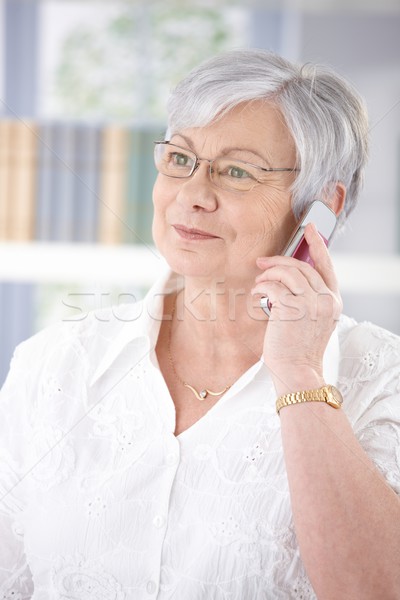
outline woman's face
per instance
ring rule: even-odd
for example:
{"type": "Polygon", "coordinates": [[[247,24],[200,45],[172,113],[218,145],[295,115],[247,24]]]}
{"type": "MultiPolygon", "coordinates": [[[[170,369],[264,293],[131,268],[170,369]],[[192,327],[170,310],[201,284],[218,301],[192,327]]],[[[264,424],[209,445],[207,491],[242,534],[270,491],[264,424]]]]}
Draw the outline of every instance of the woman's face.
{"type": "MultiPolygon", "coordinates": [[[[154,210],[153,233],[155,244],[173,270],[185,276],[210,278],[234,282],[244,286],[246,280],[251,285],[258,270],[255,263],[257,257],[281,253],[295,225],[295,221],[291,209],[291,195],[288,190],[296,174],[289,172],[259,172],[263,183],[258,183],[248,192],[237,192],[221,189],[213,184],[210,178],[208,162],[203,161],[190,178],[172,178],[162,174],[158,174],[153,193],[154,210]],[[208,236],[188,236],[181,228],[194,229],[211,234],[208,236]]],[[[214,124],[205,127],[187,128],[172,135],[171,142],[182,148],[194,151],[199,158],[214,159],[223,155],[233,161],[243,161],[267,168],[291,168],[295,166],[295,146],[281,114],[278,109],[261,101],[239,105],[214,124]]]]}

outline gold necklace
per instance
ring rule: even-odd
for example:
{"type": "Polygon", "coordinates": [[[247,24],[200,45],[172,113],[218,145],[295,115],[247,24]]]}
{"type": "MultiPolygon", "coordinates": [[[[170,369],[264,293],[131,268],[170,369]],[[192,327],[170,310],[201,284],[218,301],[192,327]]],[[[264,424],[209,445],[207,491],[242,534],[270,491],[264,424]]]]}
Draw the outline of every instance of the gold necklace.
{"type": "Polygon", "coordinates": [[[176,305],[176,296],[175,299],[172,311],[169,329],[168,344],[167,350],[170,363],[173,371],[178,381],[193,392],[193,393],[198,400],[201,401],[205,400],[208,395],[213,396],[220,396],[226,392],[231,386],[231,385],[226,386],[222,391],[218,392],[214,392],[208,389],[209,388],[204,388],[199,391],[197,391],[195,387],[184,381],[178,374],[176,370],[174,362],[172,358],[171,351],[171,341],[172,325],[174,317],[176,305]]]}

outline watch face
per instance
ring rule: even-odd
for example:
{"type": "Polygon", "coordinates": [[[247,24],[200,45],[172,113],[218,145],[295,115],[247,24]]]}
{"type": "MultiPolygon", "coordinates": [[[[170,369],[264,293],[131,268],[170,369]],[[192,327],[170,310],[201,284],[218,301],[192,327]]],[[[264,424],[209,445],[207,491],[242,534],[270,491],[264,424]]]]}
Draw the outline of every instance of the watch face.
{"type": "Polygon", "coordinates": [[[340,408],[343,402],[343,400],[342,396],[340,392],[337,388],[333,386],[329,386],[329,393],[327,402],[332,406],[339,408],[340,408]]]}

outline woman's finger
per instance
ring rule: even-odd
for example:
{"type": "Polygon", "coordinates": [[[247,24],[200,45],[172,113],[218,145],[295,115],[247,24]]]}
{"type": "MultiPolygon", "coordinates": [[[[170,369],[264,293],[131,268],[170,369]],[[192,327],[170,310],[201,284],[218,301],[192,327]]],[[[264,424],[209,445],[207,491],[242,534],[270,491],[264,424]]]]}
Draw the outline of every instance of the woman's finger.
{"type": "Polygon", "coordinates": [[[323,292],[325,286],[337,294],[338,290],[338,284],[333,265],[328,251],[325,244],[312,224],[308,224],[305,230],[306,240],[310,247],[310,255],[314,263],[314,267],[307,263],[296,258],[278,255],[269,257],[258,257],[256,266],[265,271],[256,277],[256,282],[263,280],[266,272],[275,266],[279,266],[288,268],[293,267],[297,268],[307,280],[312,288],[318,292],[323,292]]]}
{"type": "Polygon", "coordinates": [[[298,320],[305,316],[306,312],[306,307],[307,301],[303,292],[296,295],[283,284],[277,281],[265,281],[256,285],[251,292],[254,297],[267,297],[269,301],[270,312],[272,319],[289,321],[292,320],[298,320]]]}
{"type": "Polygon", "coordinates": [[[314,263],[314,269],[317,271],[324,281],[328,288],[335,292],[338,292],[339,288],[337,279],[331,257],[325,243],[318,232],[314,223],[309,223],[305,229],[305,238],[309,246],[310,255],[314,263]]]}
{"type": "Polygon", "coordinates": [[[318,279],[318,290],[313,289],[310,285],[308,281],[297,268],[289,267],[285,267],[272,267],[264,272],[262,278],[258,280],[255,286],[252,290],[252,294],[258,294],[267,296],[273,305],[279,303],[280,308],[289,307],[292,312],[294,306],[304,314],[306,312],[313,318],[323,317],[336,319],[340,315],[342,308],[342,304],[339,292],[334,292],[327,287],[320,276],[316,272],[315,274],[318,279]]]}
{"type": "Polygon", "coordinates": [[[305,275],[303,271],[299,269],[297,264],[293,264],[287,265],[274,265],[265,270],[263,273],[256,278],[256,283],[260,283],[264,281],[278,281],[284,284],[295,296],[309,292],[325,292],[327,288],[324,282],[318,273],[314,269],[305,275]]]}

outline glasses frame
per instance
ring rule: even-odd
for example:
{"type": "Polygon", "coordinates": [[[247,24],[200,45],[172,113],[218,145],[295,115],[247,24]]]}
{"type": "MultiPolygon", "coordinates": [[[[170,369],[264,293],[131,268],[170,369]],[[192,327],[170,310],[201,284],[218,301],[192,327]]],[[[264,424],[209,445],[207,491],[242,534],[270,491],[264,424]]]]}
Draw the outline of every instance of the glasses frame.
{"type": "MultiPolygon", "coordinates": [[[[243,193],[246,191],[251,191],[255,185],[265,183],[257,179],[256,178],[254,185],[247,190],[237,190],[220,186],[214,182],[212,175],[212,163],[222,157],[217,157],[214,159],[200,158],[192,149],[183,148],[176,144],[175,144],[168,140],[164,140],[160,141],[154,141],[154,152],[156,152],[157,146],[166,145],[171,145],[186,153],[190,152],[196,158],[189,174],[183,175],[171,175],[158,171],[162,174],[168,177],[180,179],[186,179],[191,177],[199,167],[201,161],[205,161],[209,163],[209,173],[211,182],[217,187],[235,193],[243,193]]],[[[237,159],[238,163],[252,167],[264,172],[299,172],[301,169],[293,168],[267,168],[251,163],[237,159]]],[[[158,169],[156,162],[156,168],[158,169]]]]}

